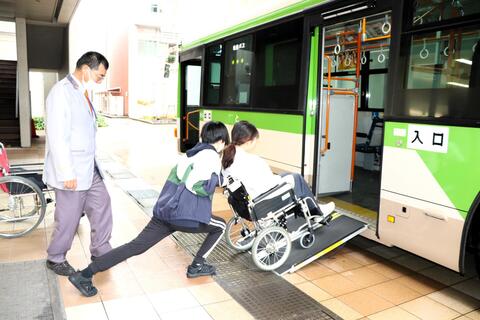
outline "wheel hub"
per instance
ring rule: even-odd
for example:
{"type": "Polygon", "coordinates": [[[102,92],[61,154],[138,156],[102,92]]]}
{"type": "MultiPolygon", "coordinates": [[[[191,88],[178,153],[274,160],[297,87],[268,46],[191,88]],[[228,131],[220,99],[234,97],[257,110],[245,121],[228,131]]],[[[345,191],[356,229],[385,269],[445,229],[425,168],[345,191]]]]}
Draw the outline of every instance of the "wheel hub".
{"type": "Polygon", "coordinates": [[[277,252],[277,247],[275,243],[273,242],[269,242],[266,247],[266,250],[268,254],[272,254],[276,252],[277,252]]]}

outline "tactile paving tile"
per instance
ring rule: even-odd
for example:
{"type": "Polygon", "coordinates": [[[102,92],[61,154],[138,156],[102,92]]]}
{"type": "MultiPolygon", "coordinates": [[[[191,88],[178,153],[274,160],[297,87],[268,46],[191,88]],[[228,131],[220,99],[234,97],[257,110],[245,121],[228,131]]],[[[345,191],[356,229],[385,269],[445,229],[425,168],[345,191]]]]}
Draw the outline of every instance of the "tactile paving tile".
{"type": "Polygon", "coordinates": [[[154,207],[156,203],[157,199],[155,198],[148,198],[146,199],[134,199],[144,208],[150,208],[150,209],[154,207]]]}
{"type": "Polygon", "coordinates": [[[151,189],[148,189],[144,190],[127,190],[127,192],[128,194],[136,199],[144,199],[153,198],[157,199],[159,195],[159,193],[155,190],[151,189]]]}
{"type": "Polygon", "coordinates": [[[118,170],[106,169],[107,173],[114,179],[128,179],[136,177],[132,174],[132,173],[127,170],[118,170]]]}

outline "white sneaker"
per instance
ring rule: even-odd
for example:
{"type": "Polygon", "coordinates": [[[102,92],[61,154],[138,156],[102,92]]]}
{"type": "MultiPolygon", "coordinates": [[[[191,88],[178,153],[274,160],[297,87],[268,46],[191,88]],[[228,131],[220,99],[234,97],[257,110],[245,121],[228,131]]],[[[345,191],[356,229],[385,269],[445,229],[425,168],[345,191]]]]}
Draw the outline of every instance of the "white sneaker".
{"type": "Polygon", "coordinates": [[[335,204],[334,202],[330,202],[326,204],[319,204],[319,206],[321,213],[322,213],[323,217],[326,217],[332,213],[335,209],[335,204]]]}

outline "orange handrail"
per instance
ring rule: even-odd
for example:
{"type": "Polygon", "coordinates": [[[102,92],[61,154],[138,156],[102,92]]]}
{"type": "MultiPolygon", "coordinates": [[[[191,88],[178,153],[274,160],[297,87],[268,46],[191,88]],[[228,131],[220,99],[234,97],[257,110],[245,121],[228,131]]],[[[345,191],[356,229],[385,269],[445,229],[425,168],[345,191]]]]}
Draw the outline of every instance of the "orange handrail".
{"type": "Polygon", "coordinates": [[[331,66],[332,60],[329,56],[325,56],[328,62],[327,71],[327,89],[326,108],[325,129],[325,143],[323,147],[321,148],[320,153],[322,157],[325,154],[328,149],[329,131],[329,122],[330,104],[330,100],[331,78],[331,66]]]}
{"type": "Polygon", "coordinates": [[[348,31],[340,32],[339,32],[333,35],[329,35],[325,37],[326,40],[331,39],[335,39],[337,36],[344,35],[354,34],[356,32],[353,30],[346,30],[348,31]]]}
{"type": "Polygon", "coordinates": [[[379,40],[390,39],[391,37],[390,33],[389,35],[382,36],[370,38],[365,39],[364,42],[379,41],[379,40]]]}
{"type": "Polygon", "coordinates": [[[331,77],[331,80],[342,81],[350,81],[355,82],[358,80],[354,78],[349,78],[335,77],[331,77]]]}
{"type": "Polygon", "coordinates": [[[185,138],[182,140],[185,141],[189,139],[189,126],[198,131],[199,129],[199,128],[192,124],[189,119],[190,115],[195,113],[199,113],[200,111],[200,109],[192,111],[186,113],[186,115],[182,118],[184,119],[186,124],[185,133],[185,138]]]}

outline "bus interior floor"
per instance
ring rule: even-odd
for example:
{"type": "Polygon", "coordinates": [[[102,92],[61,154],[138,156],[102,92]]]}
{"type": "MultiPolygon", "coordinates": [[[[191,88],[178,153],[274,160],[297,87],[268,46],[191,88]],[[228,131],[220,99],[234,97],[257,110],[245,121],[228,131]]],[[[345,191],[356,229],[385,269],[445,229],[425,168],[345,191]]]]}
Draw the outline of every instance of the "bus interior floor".
{"type": "Polygon", "coordinates": [[[332,196],[337,199],[344,201],[378,212],[379,208],[380,190],[380,180],[381,172],[368,170],[360,167],[355,167],[354,179],[353,181],[352,192],[348,192],[332,196]]]}

